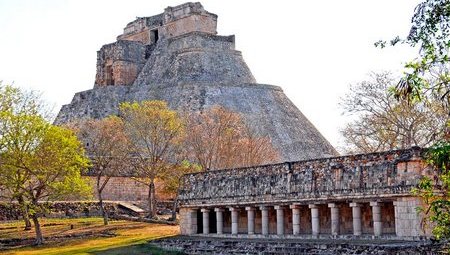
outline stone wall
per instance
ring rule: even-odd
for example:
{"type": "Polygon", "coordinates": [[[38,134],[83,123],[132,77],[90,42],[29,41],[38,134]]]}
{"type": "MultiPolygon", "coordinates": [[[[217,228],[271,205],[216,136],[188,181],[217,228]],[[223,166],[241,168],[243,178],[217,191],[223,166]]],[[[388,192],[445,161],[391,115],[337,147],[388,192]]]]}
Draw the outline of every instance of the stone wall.
{"type": "Polygon", "coordinates": [[[156,42],[156,37],[155,39],[150,31],[157,31],[162,25],[163,19],[163,15],[159,14],[151,17],[138,17],[135,21],[128,23],[124,30],[123,34],[118,36],[116,40],[124,40],[141,42],[145,45],[151,44],[156,42]]]}
{"type": "MultiPolygon", "coordinates": [[[[101,213],[98,201],[52,201],[48,202],[43,202],[49,210],[42,217],[53,218],[61,218],[72,217],[76,218],[81,217],[94,217],[101,216],[101,213]]],[[[12,203],[8,201],[0,201],[0,221],[17,220],[22,219],[22,215],[19,207],[17,203],[12,203]]],[[[132,211],[121,205],[122,201],[104,201],[104,205],[110,216],[130,215],[133,216],[142,216],[141,214],[132,211]]],[[[157,201],[157,214],[170,214],[173,207],[173,201],[157,201]]],[[[147,211],[147,207],[137,201],[129,201],[129,204],[140,206],[145,211],[147,211]]]]}
{"type": "MultiPolygon", "coordinates": [[[[146,201],[148,196],[148,187],[142,183],[132,179],[128,177],[112,177],[108,182],[103,192],[103,199],[113,201],[146,201]]],[[[90,177],[93,184],[93,189],[95,192],[95,183],[96,177],[90,177]]],[[[98,197],[94,191],[95,199],[98,197]]]]}
{"type": "MultiPolygon", "coordinates": [[[[141,182],[129,177],[111,177],[104,189],[103,194],[103,199],[107,201],[126,201],[136,203],[142,205],[146,205],[148,202],[148,186],[141,182]]],[[[170,194],[164,193],[162,189],[162,184],[156,180],[155,184],[157,200],[169,200],[173,198],[170,194]]],[[[95,193],[96,189],[95,185],[96,177],[90,177],[93,187],[95,199],[98,199],[98,195],[95,193]]]]}
{"type": "Polygon", "coordinates": [[[182,35],[165,40],[160,40],[153,51],[133,85],[137,87],[146,84],[164,84],[168,85],[179,84],[191,84],[199,82],[206,82],[210,84],[232,84],[255,83],[256,81],[249,68],[242,57],[241,52],[234,50],[234,36],[219,36],[198,32],[192,32],[187,34],[182,35]]]}
{"type": "Polygon", "coordinates": [[[95,83],[96,86],[121,85],[131,85],[134,81],[145,63],[146,46],[140,42],[130,41],[118,41],[114,43],[105,45],[97,52],[97,71],[95,83]]]}
{"type": "Polygon", "coordinates": [[[181,204],[185,206],[226,205],[259,204],[268,202],[273,203],[310,202],[328,202],[352,199],[392,198],[410,195],[411,188],[415,186],[425,170],[420,157],[422,151],[419,147],[410,149],[391,151],[379,153],[365,154],[285,163],[272,165],[226,170],[214,171],[192,174],[184,176],[180,198],[181,204]]]}
{"type": "Polygon", "coordinates": [[[423,204],[420,199],[412,197],[402,198],[394,202],[395,206],[395,211],[396,215],[395,222],[395,226],[396,232],[398,236],[407,236],[431,235],[430,228],[422,228],[422,218],[421,213],[417,212],[417,208],[423,206],[423,204]]]}
{"type": "MultiPolygon", "coordinates": [[[[78,202],[50,202],[46,203],[49,210],[44,216],[45,217],[55,218],[74,217],[82,217],[101,216],[101,212],[100,210],[99,203],[95,201],[90,201],[82,202],[76,201],[78,202]]],[[[17,220],[22,218],[21,214],[20,209],[17,203],[0,202],[0,221],[11,220],[17,220]]],[[[110,215],[114,215],[121,212],[117,204],[113,203],[105,202],[105,206],[107,210],[110,215]]]]}
{"type": "Polygon", "coordinates": [[[162,28],[162,36],[168,38],[177,36],[195,31],[213,34],[217,34],[217,15],[208,12],[204,10],[203,6],[198,2],[196,3],[188,3],[173,7],[167,7],[164,12],[164,25],[162,28]]]}
{"type": "Polygon", "coordinates": [[[272,239],[248,239],[237,236],[226,238],[217,238],[176,236],[167,238],[158,239],[150,242],[151,244],[162,248],[181,251],[187,254],[200,254],[204,255],[223,254],[245,254],[249,255],[266,254],[312,254],[316,255],[320,254],[329,255],[333,254],[348,255],[356,254],[365,255],[424,255],[429,255],[448,254],[450,248],[447,241],[438,242],[426,241],[417,241],[379,240],[348,240],[324,239],[320,240],[314,239],[304,239],[306,240],[280,238],[272,239]]]}

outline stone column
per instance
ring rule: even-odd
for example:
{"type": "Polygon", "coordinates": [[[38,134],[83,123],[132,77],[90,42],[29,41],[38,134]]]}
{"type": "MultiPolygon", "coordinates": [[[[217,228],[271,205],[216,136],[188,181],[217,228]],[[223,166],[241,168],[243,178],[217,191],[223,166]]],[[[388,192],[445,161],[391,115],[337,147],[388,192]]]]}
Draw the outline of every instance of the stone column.
{"type": "Polygon", "coordinates": [[[300,207],[301,206],[293,204],[295,205],[290,205],[290,209],[292,209],[292,215],[293,231],[293,235],[299,235],[300,231],[300,207]]]}
{"type": "Polygon", "coordinates": [[[373,225],[374,235],[377,236],[381,236],[382,234],[382,229],[381,210],[381,203],[379,202],[370,202],[370,206],[372,207],[373,225]]]}
{"type": "Polygon", "coordinates": [[[224,209],[222,208],[215,208],[214,210],[216,213],[217,230],[217,234],[223,234],[223,213],[224,209]]]}
{"type": "Polygon", "coordinates": [[[339,213],[339,208],[337,204],[335,203],[329,203],[328,206],[330,208],[331,212],[331,234],[335,236],[339,235],[340,222],[339,213]]]}
{"type": "Polygon", "coordinates": [[[260,206],[262,221],[262,227],[261,231],[262,235],[268,235],[269,233],[269,220],[268,207],[266,206],[260,206]]]}
{"type": "Polygon", "coordinates": [[[189,234],[197,234],[198,227],[197,222],[197,209],[189,209],[188,216],[189,234]]]}
{"type": "Polygon", "coordinates": [[[203,234],[209,234],[209,211],[211,210],[203,208],[205,209],[201,209],[202,214],[203,230],[203,234]]]}
{"type": "Polygon", "coordinates": [[[231,231],[233,235],[237,235],[238,233],[238,220],[239,208],[234,207],[230,207],[232,208],[229,208],[231,212],[232,227],[232,231],[231,231]]]}
{"type": "Polygon", "coordinates": [[[253,207],[246,207],[248,222],[248,235],[252,235],[255,234],[255,208],[253,207]]]}
{"type": "Polygon", "coordinates": [[[353,229],[354,235],[358,236],[362,234],[362,230],[361,215],[361,204],[357,203],[353,202],[355,203],[350,203],[350,207],[352,207],[353,225],[353,229]]]}
{"type": "Polygon", "coordinates": [[[401,205],[399,201],[393,201],[394,211],[395,230],[396,236],[402,236],[400,232],[400,217],[402,209],[400,209],[401,207],[401,205]]]}
{"type": "Polygon", "coordinates": [[[274,206],[275,211],[276,210],[277,228],[277,235],[284,235],[284,207],[282,206],[274,206]]]}
{"type": "Polygon", "coordinates": [[[319,210],[318,205],[314,204],[310,204],[309,207],[311,210],[311,215],[312,231],[312,235],[314,236],[318,236],[320,232],[319,212],[319,210]]]}

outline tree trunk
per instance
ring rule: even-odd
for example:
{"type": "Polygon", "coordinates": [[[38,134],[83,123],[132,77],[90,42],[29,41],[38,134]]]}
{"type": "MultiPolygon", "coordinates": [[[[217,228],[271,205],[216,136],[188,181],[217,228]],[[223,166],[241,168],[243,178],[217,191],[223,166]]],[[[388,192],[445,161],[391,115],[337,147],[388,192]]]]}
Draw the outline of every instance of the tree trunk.
{"type": "Polygon", "coordinates": [[[151,179],[149,185],[149,195],[148,199],[149,205],[149,218],[154,218],[156,215],[156,205],[155,188],[154,181],[155,180],[151,179]]]}
{"type": "Polygon", "coordinates": [[[99,197],[99,204],[100,208],[103,218],[104,225],[108,225],[109,223],[108,218],[108,214],[105,208],[104,207],[103,203],[102,194],[101,192],[98,193],[99,197]]]}
{"type": "Polygon", "coordinates": [[[21,198],[21,196],[17,198],[21,211],[22,215],[25,225],[24,231],[25,230],[31,230],[31,223],[28,212],[28,207],[24,201],[22,196],[21,198]]]}
{"type": "Polygon", "coordinates": [[[102,194],[103,189],[100,185],[101,176],[99,174],[97,177],[97,189],[99,201],[99,204],[101,212],[103,219],[104,225],[108,225],[108,214],[104,207],[103,203],[102,194]]]}
{"type": "Polygon", "coordinates": [[[41,245],[45,242],[44,241],[40,225],[37,214],[35,213],[36,214],[32,214],[31,218],[32,218],[34,225],[36,236],[35,246],[36,245],[41,245]]]}
{"type": "Polygon", "coordinates": [[[175,221],[177,218],[177,214],[176,209],[177,211],[178,199],[179,191],[177,188],[177,192],[176,195],[174,199],[172,211],[172,215],[170,219],[170,220],[175,221]]]}

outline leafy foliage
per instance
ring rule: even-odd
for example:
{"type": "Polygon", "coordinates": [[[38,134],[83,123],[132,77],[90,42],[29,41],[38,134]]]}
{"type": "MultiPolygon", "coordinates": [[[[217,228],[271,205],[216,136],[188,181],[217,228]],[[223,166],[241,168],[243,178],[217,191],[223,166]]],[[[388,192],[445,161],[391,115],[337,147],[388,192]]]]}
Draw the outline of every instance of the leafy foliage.
{"type": "MultiPolygon", "coordinates": [[[[412,25],[408,35],[406,38],[397,37],[390,41],[390,45],[395,45],[399,43],[408,45],[420,48],[417,58],[406,63],[405,68],[405,74],[398,84],[396,91],[398,97],[402,97],[414,100],[425,100],[430,96],[438,98],[448,105],[450,102],[450,75],[447,68],[449,59],[450,37],[450,1],[446,0],[425,0],[416,7],[411,21],[412,25]]],[[[375,43],[376,46],[385,47],[388,42],[382,41],[375,43]]]]}
{"type": "Polygon", "coordinates": [[[84,154],[84,150],[74,134],[70,130],[52,125],[39,114],[40,107],[34,97],[21,97],[23,93],[18,88],[6,88],[8,94],[3,94],[2,102],[0,103],[3,107],[0,113],[0,125],[1,129],[0,140],[0,186],[6,190],[5,194],[11,198],[28,204],[28,213],[34,221],[36,233],[36,244],[44,243],[38,219],[40,215],[46,211],[45,205],[39,202],[46,200],[54,200],[72,197],[73,198],[88,197],[90,193],[90,187],[85,179],[81,175],[88,165],[88,160],[84,154]],[[32,101],[24,101],[28,98],[32,101]]]}
{"type": "Polygon", "coordinates": [[[138,175],[143,178],[136,179],[139,181],[145,180],[145,184],[149,186],[149,217],[155,217],[156,211],[155,180],[158,178],[163,180],[166,175],[167,171],[177,164],[176,159],[174,155],[182,144],[184,133],[184,125],[176,112],[169,109],[166,102],[160,101],[144,101],[139,103],[124,103],[120,105],[121,116],[124,122],[125,133],[130,143],[130,155],[134,158],[133,163],[138,175]]]}
{"type": "Polygon", "coordinates": [[[421,197],[422,197],[426,207],[423,208],[419,208],[419,211],[424,212],[427,217],[424,220],[424,227],[432,226],[432,233],[437,239],[450,237],[450,200],[449,202],[450,190],[450,143],[446,141],[442,141],[437,143],[427,150],[425,157],[429,165],[434,167],[434,179],[427,176],[422,178],[417,188],[412,193],[421,197]]]}

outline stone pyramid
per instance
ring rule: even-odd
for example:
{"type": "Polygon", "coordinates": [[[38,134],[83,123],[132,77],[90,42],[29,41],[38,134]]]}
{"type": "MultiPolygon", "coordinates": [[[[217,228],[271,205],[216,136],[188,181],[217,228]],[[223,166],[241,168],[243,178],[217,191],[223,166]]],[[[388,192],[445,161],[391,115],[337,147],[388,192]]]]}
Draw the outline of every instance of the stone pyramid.
{"type": "Polygon", "coordinates": [[[205,11],[200,3],[186,3],[175,7],[167,7],[162,14],[149,17],[138,18],[126,26],[123,34],[119,35],[116,42],[105,45],[98,51],[96,81],[93,89],[76,93],[71,103],[63,106],[55,121],[56,125],[82,118],[102,118],[112,114],[118,114],[118,104],[125,101],[166,100],[172,109],[197,112],[218,104],[239,113],[260,133],[270,137],[274,146],[280,153],[281,161],[292,161],[333,156],[338,154],[331,145],[285,95],[280,87],[257,83],[239,51],[235,50],[235,36],[217,36],[217,15],[205,11]]]}

